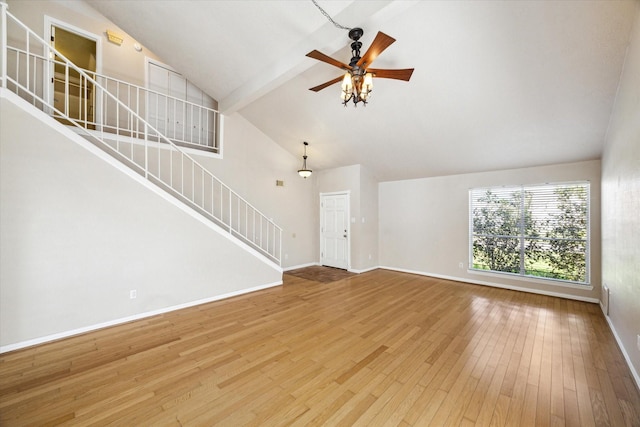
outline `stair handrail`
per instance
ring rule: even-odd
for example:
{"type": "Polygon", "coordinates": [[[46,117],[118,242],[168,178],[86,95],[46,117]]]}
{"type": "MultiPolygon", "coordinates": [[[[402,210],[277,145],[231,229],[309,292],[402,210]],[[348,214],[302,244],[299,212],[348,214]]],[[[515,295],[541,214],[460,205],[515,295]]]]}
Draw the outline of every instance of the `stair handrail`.
{"type": "MultiPolygon", "coordinates": [[[[174,103],[178,103],[197,108],[216,115],[221,115],[218,110],[199,104],[151,89],[93,71],[78,67],[80,69],[84,71],[87,75],[94,76],[94,80],[99,81],[113,82],[118,85],[124,85],[126,91],[129,88],[133,89],[140,100],[140,92],[164,98],[174,103]]],[[[64,65],[65,62],[49,58],[11,46],[7,46],[7,49],[15,52],[19,54],[21,53],[47,62],[51,64],[57,64],[64,65]]],[[[183,140],[182,142],[195,147],[212,149],[216,152],[219,152],[220,147],[216,146],[211,147],[207,145],[197,143],[183,140]]],[[[134,109],[135,106],[125,103],[125,104],[140,116],[139,109],[134,109]]],[[[100,85],[108,92],[108,86],[100,85]]],[[[119,99],[117,93],[115,96],[119,99]]]]}
{"type": "MultiPolygon", "coordinates": [[[[216,218],[215,213],[209,213],[225,225],[229,234],[236,236],[278,263],[281,264],[282,239],[282,229],[271,219],[224,183],[196,160],[161,133],[143,118],[101,85],[81,68],[77,66],[9,12],[5,2],[0,2],[2,30],[0,32],[0,50],[2,54],[2,61],[0,68],[2,75],[2,87],[6,89],[8,81],[35,97],[44,105],[64,115],[46,100],[40,97],[29,88],[29,78],[25,87],[18,81],[11,78],[7,72],[8,53],[7,32],[7,18],[10,18],[27,33],[26,54],[31,56],[29,35],[39,42],[45,53],[44,57],[47,62],[51,61],[51,53],[61,58],[67,68],[71,68],[115,102],[118,106],[126,111],[134,118],[145,126],[145,157],[144,178],[152,177],[167,185],[174,191],[190,202],[192,206],[204,209],[182,192],[165,183],[160,176],[156,176],[149,172],[147,161],[147,156],[149,140],[147,135],[150,129],[154,135],[180,154],[182,159],[187,159],[209,177],[212,183],[217,183],[221,188],[228,192],[229,198],[229,221],[224,221],[223,214],[216,218]],[[241,202],[245,208],[247,224],[248,222],[248,207],[254,212],[254,227],[256,214],[260,216],[261,235],[262,237],[262,219],[278,233],[278,238],[273,240],[273,251],[262,248],[262,241],[258,244],[242,234],[240,227],[234,229],[233,222],[233,197],[237,200],[238,208],[241,202]],[[276,241],[278,246],[276,251],[276,241]]],[[[67,115],[67,119],[80,129],[87,131],[67,115]]],[[[101,140],[107,147],[111,148],[105,141],[101,140]]],[[[238,221],[240,218],[240,209],[238,209],[238,221]]],[[[267,241],[269,238],[269,233],[267,229],[267,241]]],[[[255,240],[255,227],[253,232],[255,240]]]]}

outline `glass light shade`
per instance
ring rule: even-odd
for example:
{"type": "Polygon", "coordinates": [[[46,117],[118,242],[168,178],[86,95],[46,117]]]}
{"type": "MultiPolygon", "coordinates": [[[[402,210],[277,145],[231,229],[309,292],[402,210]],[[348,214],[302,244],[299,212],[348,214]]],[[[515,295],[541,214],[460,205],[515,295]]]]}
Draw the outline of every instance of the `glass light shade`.
{"type": "Polygon", "coordinates": [[[361,99],[366,101],[370,96],[370,92],[372,91],[373,87],[373,78],[372,73],[366,73],[362,84],[360,96],[361,99]]]}
{"type": "Polygon", "coordinates": [[[351,75],[348,71],[344,76],[342,83],[342,90],[345,92],[350,92],[353,90],[353,86],[352,77],[351,75]]]}
{"type": "Polygon", "coordinates": [[[342,89],[340,97],[341,97],[342,101],[347,101],[351,98],[353,91],[353,85],[352,76],[348,71],[344,76],[341,86],[342,89]]]}
{"type": "Polygon", "coordinates": [[[365,76],[363,86],[363,88],[366,87],[368,91],[372,90],[373,88],[373,77],[372,73],[366,73],[365,76]]]}
{"type": "Polygon", "coordinates": [[[298,170],[298,173],[301,177],[306,179],[307,178],[311,176],[312,172],[311,170],[307,169],[300,169],[302,170],[298,170]]]}
{"type": "Polygon", "coordinates": [[[373,87],[373,77],[371,73],[366,73],[365,77],[363,82],[361,91],[369,93],[368,92],[372,91],[373,87]]]}

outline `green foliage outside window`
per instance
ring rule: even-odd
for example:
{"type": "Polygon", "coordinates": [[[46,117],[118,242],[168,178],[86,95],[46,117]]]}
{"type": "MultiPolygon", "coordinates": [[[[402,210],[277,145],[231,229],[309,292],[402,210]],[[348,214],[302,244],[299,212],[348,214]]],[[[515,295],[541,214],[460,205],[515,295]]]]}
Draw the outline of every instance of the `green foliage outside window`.
{"type": "Polygon", "coordinates": [[[588,283],[587,261],[588,247],[588,183],[521,187],[477,189],[471,191],[471,219],[472,235],[471,244],[473,267],[475,269],[549,278],[580,283],[588,283]]]}

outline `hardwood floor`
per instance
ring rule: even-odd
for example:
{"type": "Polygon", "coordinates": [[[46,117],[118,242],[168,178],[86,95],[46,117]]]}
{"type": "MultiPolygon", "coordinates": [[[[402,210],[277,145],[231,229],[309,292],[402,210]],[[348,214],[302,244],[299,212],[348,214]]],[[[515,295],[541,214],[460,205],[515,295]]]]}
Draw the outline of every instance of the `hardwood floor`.
{"type": "Polygon", "coordinates": [[[175,312],[0,356],[0,425],[224,425],[465,426],[640,426],[640,397],[630,373],[601,312],[598,305],[381,270],[377,270],[331,283],[320,283],[285,274],[283,286],[175,312]]]}

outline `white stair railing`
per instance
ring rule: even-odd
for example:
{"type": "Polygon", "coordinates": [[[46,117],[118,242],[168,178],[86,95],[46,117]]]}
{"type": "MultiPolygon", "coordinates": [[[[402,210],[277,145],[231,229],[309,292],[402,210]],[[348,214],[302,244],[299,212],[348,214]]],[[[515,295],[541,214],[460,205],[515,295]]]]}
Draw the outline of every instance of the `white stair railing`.
{"type": "MultiPolygon", "coordinates": [[[[0,2],[1,15],[0,41],[1,59],[0,65],[2,87],[12,91],[39,109],[80,130],[82,135],[154,183],[190,206],[236,237],[279,265],[281,261],[282,231],[274,222],[217,178],[158,129],[147,121],[137,112],[120,99],[120,95],[109,91],[93,76],[78,67],[7,11],[7,4],[0,2]],[[56,76],[60,77],[56,91],[53,87],[56,76]]],[[[136,100],[140,100],[140,94],[136,94],[136,100]]]]}
{"type": "MultiPolygon", "coordinates": [[[[199,149],[219,153],[218,133],[220,116],[217,110],[211,108],[171,96],[111,77],[87,70],[82,70],[90,76],[101,86],[140,116],[166,137],[178,145],[186,147],[199,149]]],[[[141,138],[142,129],[131,128],[132,123],[122,123],[126,128],[118,130],[114,112],[102,109],[94,112],[95,122],[91,125],[100,125],[107,132],[124,134],[128,130],[133,137],[141,138]]],[[[95,92],[90,92],[91,104],[96,104],[95,92]]],[[[55,76],[54,81],[64,82],[64,76],[55,76]]],[[[54,67],[62,68],[63,63],[56,61],[54,67]]],[[[89,122],[91,118],[88,113],[85,121],[89,122]]]]}

